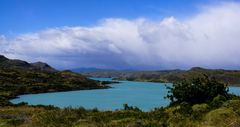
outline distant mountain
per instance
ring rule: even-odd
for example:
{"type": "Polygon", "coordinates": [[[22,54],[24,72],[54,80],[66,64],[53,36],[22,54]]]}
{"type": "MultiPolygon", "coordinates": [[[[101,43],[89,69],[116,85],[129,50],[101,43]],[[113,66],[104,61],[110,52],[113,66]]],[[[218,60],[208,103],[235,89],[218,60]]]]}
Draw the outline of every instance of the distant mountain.
{"type": "Polygon", "coordinates": [[[105,77],[108,78],[106,77],[113,78],[118,78],[124,76],[122,75],[126,75],[131,74],[131,72],[119,71],[114,71],[108,70],[110,71],[99,71],[85,72],[79,72],[82,74],[89,77],[105,77]]]}
{"type": "Polygon", "coordinates": [[[107,71],[107,69],[93,68],[73,68],[75,69],[70,69],[71,71],[81,73],[93,72],[100,71],[107,71]]]}
{"type": "Polygon", "coordinates": [[[184,79],[190,79],[196,77],[200,77],[204,75],[208,75],[210,77],[215,77],[218,81],[232,85],[240,85],[240,70],[234,70],[214,69],[207,69],[199,67],[194,67],[189,70],[181,70],[175,69],[177,70],[171,70],[151,71],[98,71],[94,72],[82,73],[83,75],[95,77],[110,77],[122,80],[128,80],[141,81],[160,82],[176,82],[180,81],[184,79]]]}
{"type": "Polygon", "coordinates": [[[157,82],[163,82],[159,80],[159,76],[162,75],[168,74],[175,73],[183,72],[183,70],[162,70],[160,71],[101,71],[89,72],[81,73],[81,74],[92,77],[109,77],[119,79],[127,80],[144,81],[153,81],[153,80],[157,82]]]}
{"type": "Polygon", "coordinates": [[[224,83],[231,85],[240,85],[240,70],[233,70],[215,69],[209,69],[198,67],[194,67],[189,70],[185,71],[181,73],[176,74],[172,74],[168,75],[165,77],[166,81],[176,81],[174,82],[184,79],[190,79],[196,77],[200,77],[204,75],[208,75],[207,76],[216,78],[216,80],[217,80],[224,83]]]}

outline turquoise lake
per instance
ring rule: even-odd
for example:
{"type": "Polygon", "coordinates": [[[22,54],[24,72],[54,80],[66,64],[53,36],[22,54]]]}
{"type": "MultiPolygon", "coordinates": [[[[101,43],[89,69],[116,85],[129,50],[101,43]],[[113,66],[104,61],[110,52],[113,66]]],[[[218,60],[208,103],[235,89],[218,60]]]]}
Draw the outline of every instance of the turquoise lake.
{"type": "MultiPolygon", "coordinates": [[[[114,84],[110,84],[113,88],[108,89],[88,90],[84,90],[64,92],[47,93],[22,95],[15,99],[12,99],[11,102],[14,103],[27,102],[28,104],[35,105],[39,104],[48,105],[52,105],[57,106],[62,108],[71,106],[72,107],[79,107],[81,106],[88,109],[97,108],[101,110],[114,110],[123,108],[123,104],[127,104],[131,106],[136,106],[145,111],[150,111],[156,107],[167,106],[170,101],[164,98],[167,94],[167,90],[165,85],[170,85],[172,84],[160,83],[145,82],[125,81],[120,81],[120,83],[114,84]]],[[[240,95],[240,87],[230,87],[229,89],[230,93],[234,93],[235,94],[240,95]]],[[[111,81],[111,78],[91,78],[95,80],[107,81],[111,81]]]]}

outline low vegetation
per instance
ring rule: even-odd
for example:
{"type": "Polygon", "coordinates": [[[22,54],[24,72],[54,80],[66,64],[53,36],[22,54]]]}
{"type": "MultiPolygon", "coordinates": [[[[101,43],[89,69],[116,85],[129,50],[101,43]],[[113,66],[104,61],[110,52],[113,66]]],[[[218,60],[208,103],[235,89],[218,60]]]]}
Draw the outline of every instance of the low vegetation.
{"type": "Polygon", "coordinates": [[[123,109],[114,111],[100,111],[97,109],[88,110],[81,107],[79,108],[66,108],[62,109],[51,106],[44,106],[40,105],[36,106],[30,106],[24,103],[16,105],[4,106],[0,107],[0,126],[5,127],[13,127],[17,126],[24,127],[169,127],[216,127],[236,127],[240,126],[240,100],[238,96],[227,94],[228,90],[226,85],[218,82],[214,79],[207,77],[203,78],[197,78],[190,80],[183,81],[173,85],[169,90],[168,98],[172,100],[171,104],[166,107],[160,107],[148,112],[144,112],[136,107],[131,107],[124,103],[123,109]]]}

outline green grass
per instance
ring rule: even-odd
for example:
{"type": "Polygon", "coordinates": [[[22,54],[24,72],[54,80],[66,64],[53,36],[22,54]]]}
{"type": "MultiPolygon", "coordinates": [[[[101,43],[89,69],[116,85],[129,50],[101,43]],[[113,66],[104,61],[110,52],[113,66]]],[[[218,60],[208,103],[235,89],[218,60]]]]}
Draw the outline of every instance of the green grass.
{"type": "Polygon", "coordinates": [[[83,108],[73,109],[75,108],[70,108],[60,109],[55,107],[39,106],[30,106],[26,105],[18,106],[5,106],[0,108],[0,127],[10,127],[14,126],[27,127],[128,127],[162,127],[166,126],[173,127],[235,127],[240,126],[240,100],[236,98],[225,100],[225,101],[217,106],[215,105],[205,103],[192,105],[185,103],[180,104],[163,108],[158,108],[152,111],[148,112],[144,112],[130,108],[130,110],[104,111],[99,111],[95,109],[91,110],[87,110],[83,108]]]}

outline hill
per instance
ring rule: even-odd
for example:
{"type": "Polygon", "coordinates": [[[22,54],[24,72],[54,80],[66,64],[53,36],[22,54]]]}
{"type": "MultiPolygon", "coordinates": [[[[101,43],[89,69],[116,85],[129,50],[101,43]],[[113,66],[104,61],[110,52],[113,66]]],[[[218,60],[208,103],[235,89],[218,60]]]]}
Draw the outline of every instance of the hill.
{"type": "Polygon", "coordinates": [[[20,94],[39,93],[47,92],[64,91],[74,90],[91,89],[96,89],[107,88],[110,86],[104,85],[109,82],[102,82],[91,80],[80,74],[69,71],[59,71],[53,68],[49,65],[45,63],[40,62],[34,63],[29,63],[25,61],[19,60],[12,60],[7,58],[3,56],[0,56],[0,106],[8,103],[7,99],[13,98],[20,94]]]}
{"type": "Polygon", "coordinates": [[[79,73],[85,73],[90,72],[103,71],[109,71],[105,69],[95,68],[74,68],[69,70],[71,70],[71,71],[79,73]]]}
{"type": "Polygon", "coordinates": [[[56,72],[58,71],[47,64],[42,62],[30,63],[28,63],[28,62],[16,59],[9,59],[2,55],[0,55],[0,68],[3,69],[3,68],[8,69],[15,69],[28,70],[39,71],[52,72],[56,72]]]}
{"type": "Polygon", "coordinates": [[[201,77],[204,75],[206,75],[210,77],[215,77],[218,81],[232,85],[240,85],[240,70],[234,70],[214,69],[209,69],[198,67],[194,67],[189,70],[177,70],[179,69],[174,70],[170,70],[152,71],[99,71],[83,73],[82,74],[87,76],[98,77],[102,77],[100,76],[106,77],[110,77],[122,80],[128,80],[141,81],[160,82],[176,82],[180,81],[184,79],[191,79],[195,77],[201,77]]]}

